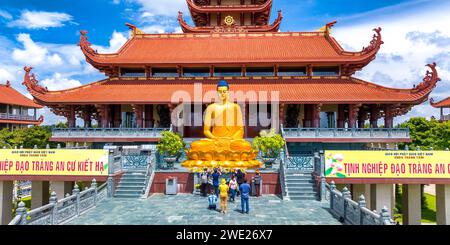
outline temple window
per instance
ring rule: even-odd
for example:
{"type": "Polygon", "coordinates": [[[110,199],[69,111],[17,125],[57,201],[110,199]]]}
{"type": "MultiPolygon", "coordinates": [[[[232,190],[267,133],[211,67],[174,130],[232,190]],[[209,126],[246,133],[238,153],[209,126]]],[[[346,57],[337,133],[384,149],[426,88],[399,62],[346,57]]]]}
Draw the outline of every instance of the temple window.
{"type": "Polygon", "coordinates": [[[177,68],[152,68],[152,77],[177,77],[179,76],[177,68]]]}
{"type": "Polygon", "coordinates": [[[7,105],[5,104],[0,104],[0,113],[7,113],[7,105]]]}
{"type": "Polygon", "coordinates": [[[246,76],[274,76],[274,68],[272,67],[247,67],[246,70],[246,76]]]}
{"type": "Polygon", "coordinates": [[[215,67],[214,70],[214,76],[217,77],[237,77],[242,76],[242,69],[239,67],[215,67]]]}
{"type": "Polygon", "coordinates": [[[338,76],[339,74],[339,67],[335,66],[337,67],[313,67],[313,76],[338,76]]]}
{"type": "Polygon", "coordinates": [[[278,72],[278,76],[305,76],[307,75],[307,71],[306,67],[279,67],[278,72]]]}
{"type": "Polygon", "coordinates": [[[141,68],[121,68],[120,71],[122,73],[120,73],[122,77],[144,77],[146,76],[145,69],[141,68]]]}
{"type": "Polygon", "coordinates": [[[183,76],[186,77],[209,77],[210,75],[210,68],[206,67],[207,68],[196,68],[184,67],[183,70],[183,76]]]}

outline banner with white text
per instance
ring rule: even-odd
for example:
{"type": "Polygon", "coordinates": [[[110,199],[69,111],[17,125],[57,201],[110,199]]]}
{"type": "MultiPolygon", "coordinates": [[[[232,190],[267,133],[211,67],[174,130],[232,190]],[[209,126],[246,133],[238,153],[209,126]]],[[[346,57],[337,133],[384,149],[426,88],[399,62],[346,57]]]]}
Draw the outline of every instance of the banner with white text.
{"type": "Polygon", "coordinates": [[[108,150],[91,150],[59,149],[2,149],[0,152],[0,176],[8,175],[33,176],[39,175],[60,176],[108,176],[108,150]]]}
{"type": "Polygon", "coordinates": [[[446,178],[450,179],[450,151],[325,151],[325,177],[338,178],[428,178],[441,179],[446,178]]]}

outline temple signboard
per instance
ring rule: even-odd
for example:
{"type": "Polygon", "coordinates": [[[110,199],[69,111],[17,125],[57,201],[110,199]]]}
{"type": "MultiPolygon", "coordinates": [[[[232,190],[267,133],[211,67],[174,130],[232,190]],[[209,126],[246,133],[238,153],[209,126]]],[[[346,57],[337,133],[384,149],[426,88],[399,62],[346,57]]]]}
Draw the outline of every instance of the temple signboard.
{"type": "Polygon", "coordinates": [[[450,179],[450,151],[325,151],[325,176],[329,178],[388,178],[441,179],[450,179]]]}
{"type": "Polygon", "coordinates": [[[10,176],[12,175],[29,176],[108,176],[108,150],[83,150],[57,149],[4,149],[0,151],[0,176],[10,176]]]}

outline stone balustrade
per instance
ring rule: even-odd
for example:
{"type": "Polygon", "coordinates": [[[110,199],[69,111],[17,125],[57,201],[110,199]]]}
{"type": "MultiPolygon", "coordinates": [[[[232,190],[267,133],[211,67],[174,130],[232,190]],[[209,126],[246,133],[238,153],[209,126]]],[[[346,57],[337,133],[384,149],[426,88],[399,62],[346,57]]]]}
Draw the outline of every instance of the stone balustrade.
{"type": "Polygon", "coordinates": [[[16,214],[12,221],[8,225],[53,225],[64,224],[93,208],[101,201],[107,197],[107,184],[105,183],[98,187],[95,178],[92,182],[91,187],[80,192],[79,188],[76,184],[71,195],[67,194],[65,198],[58,200],[55,192],[52,192],[49,200],[49,204],[40,207],[29,211],[26,208],[24,202],[20,202],[16,210],[16,214]]]}
{"type": "Polygon", "coordinates": [[[52,138],[66,138],[68,139],[73,138],[135,138],[160,138],[163,131],[169,131],[169,128],[53,128],[52,131],[52,138]]]}
{"type": "Polygon", "coordinates": [[[392,138],[401,139],[410,139],[410,133],[409,129],[405,128],[282,128],[282,132],[283,136],[287,139],[294,138],[303,138],[307,139],[316,138],[333,138],[337,139],[341,138],[343,139],[348,138],[352,139],[353,138],[386,139],[392,138]]]}
{"type": "Polygon", "coordinates": [[[377,213],[376,211],[372,211],[366,207],[366,203],[365,198],[363,195],[360,196],[358,202],[353,201],[350,191],[345,186],[341,193],[337,190],[334,181],[330,185],[326,184],[327,198],[330,203],[330,212],[338,219],[345,224],[354,225],[392,225],[396,223],[392,220],[386,206],[381,211],[381,213],[377,213]]]}

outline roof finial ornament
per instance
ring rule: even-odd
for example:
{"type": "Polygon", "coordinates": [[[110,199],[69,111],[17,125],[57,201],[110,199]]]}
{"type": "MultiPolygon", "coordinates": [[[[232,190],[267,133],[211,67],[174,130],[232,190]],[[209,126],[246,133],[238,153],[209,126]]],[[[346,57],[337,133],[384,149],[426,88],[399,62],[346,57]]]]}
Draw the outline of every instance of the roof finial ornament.
{"type": "Polygon", "coordinates": [[[92,54],[97,54],[97,50],[96,52],[93,48],[92,50],[91,44],[88,39],[87,34],[88,32],[84,30],[80,30],[80,37],[79,46],[80,46],[82,50],[84,50],[89,53],[92,54]]]}
{"type": "Polygon", "coordinates": [[[11,84],[9,80],[7,80],[6,83],[6,87],[11,87],[11,84]]]}
{"type": "Polygon", "coordinates": [[[440,82],[441,80],[438,76],[438,74],[436,68],[436,63],[434,62],[431,64],[430,64],[425,65],[432,69],[431,70],[427,70],[424,79],[423,77],[423,82],[422,82],[413,89],[420,90],[425,89],[429,87],[434,88],[439,80],[440,82]]]}
{"type": "Polygon", "coordinates": [[[131,31],[131,38],[132,38],[137,35],[141,35],[144,34],[143,31],[142,31],[134,25],[129,23],[125,23],[125,25],[129,27],[131,31]]]}
{"type": "Polygon", "coordinates": [[[326,25],[322,27],[317,31],[322,32],[323,32],[327,35],[329,35],[331,33],[331,29],[337,22],[338,21],[333,21],[326,24],[326,25]]]}
{"type": "Polygon", "coordinates": [[[34,73],[30,75],[30,71],[34,68],[25,66],[24,68],[25,72],[26,72],[24,76],[24,80],[21,85],[25,85],[30,93],[36,92],[42,94],[48,92],[48,89],[43,87],[37,83],[39,83],[39,82],[36,78],[34,73]]]}
{"type": "Polygon", "coordinates": [[[382,44],[384,44],[384,42],[382,40],[381,32],[382,28],[380,27],[376,28],[374,28],[373,31],[375,31],[375,35],[374,33],[372,40],[370,42],[369,46],[363,48],[362,53],[365,54],[374,51],[378,51],[382,44]]]}

